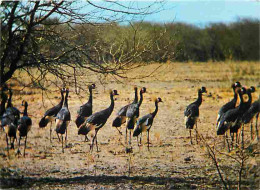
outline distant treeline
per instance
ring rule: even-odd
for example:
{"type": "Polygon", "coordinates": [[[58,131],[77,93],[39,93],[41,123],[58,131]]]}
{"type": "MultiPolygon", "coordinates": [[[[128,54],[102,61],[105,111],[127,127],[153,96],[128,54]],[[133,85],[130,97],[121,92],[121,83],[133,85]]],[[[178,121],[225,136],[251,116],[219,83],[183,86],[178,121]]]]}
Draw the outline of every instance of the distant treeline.
{"type": "MultiPolygon", "coordinates": [[[[120,25],[116,23],[97,25],[87,24],[74,26],[72,31],[67,25],[58,25],[54,30],[62,35],[64,39],[68,39],[70,44],[83,45],[88,48],[88,55],[96,62],[102,63],[104,62],[108,63],[142,62],[156,62],[177,61],[181,62],[192,61],[199,61],[204,62],[209,61],[214,61],[237,60],[241,61],[246,60],[251,61],[260,60],[259,53],[259,27],[260,21],[257,19],[242,19],[236,22],[226,24],[222,23],[214,23],[202,28],[193,25],[182,23],[170,23],[164,24],[145,22],[138,22],[127,25],[120,25]]],[[[63,47],[64,40],[60,41],[56,40],[50,47],[47,42],[42,47],[48,46],[49,52],[54,54],[63,47]]],[[[45,34],[42,38],[47,39],[48,35],[45,34]]],[[[55,22],[55,19],[51,21],[49,22],[55,22]]],[[[51,41],[55,38],[49,38],[51,41]]]]}
{"type": "Polygon", "coordinates": [[[154,52],[148,56],[143,57],[143,61],[156,61],[163,62],[168,60],[173,61],[200,61],[204,62],[210,60],[214,61],[237,60],[249,60],[247,61],[256,60],[260,60],[259,38],[260,32],[259,34],[260,22],[256,19],[244,19],[236,22],[227,24],[221,23],[214,23],[204,28],[197,27],[193,25],[182,23],[174,23],[162,25],[162,24],[142,23],[138,23],[150,37],[155,36],[154,39],[158,40],[155,44],[154,52]],[[166,28],[165,34],[160,38],[155,38],[159,35],[158,31],[162,33],[166,28]],[[167,50],[167,56],[165,54],[167,50]]]}

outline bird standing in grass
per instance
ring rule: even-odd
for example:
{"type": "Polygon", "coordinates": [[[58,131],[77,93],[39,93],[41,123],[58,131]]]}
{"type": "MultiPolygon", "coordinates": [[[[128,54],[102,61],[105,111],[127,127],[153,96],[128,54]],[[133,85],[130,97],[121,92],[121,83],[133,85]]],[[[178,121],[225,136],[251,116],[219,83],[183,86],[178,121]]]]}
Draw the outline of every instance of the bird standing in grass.
{"type": "Polygon", "coordinates": [[[18,122],[18,132],[19,136],[18,149],[17,153],[20,154],[20,142],[22,137],[25,137],[24,152],[24,158],[25,156],[25,152],[26,148],[27,138],[28,133],[30,130],[32,125],[32,121],[30,117],[28,117],[27,109],[28,107],[28,103],[25,101],[23,101],[22,104],[23,107],[24,105],[24,110],[23,115],[18,122]]]}
{"type": "MultiPolygon", "coordinates": [[[[252,102],[252,94],[250,94],[255,92],[255,87],[251,86],[250,88],[246,89],[246,93],[248,96],[248,101],[246,102],[244,102],[243,107],[241,111],[240,117],[238,117],[235,123],[235,124],[230,127],[231,144],[231,145],[233,148],[234,134],[236,134],[236,146],[239,142],[238,141],[237,135],[238,137],[238,131],[241,127],[242,124],[243,126],[242,117],[250,107],[252,102]]],[[[243,134],[243,131],[242,132],[243,134]]]]}
{"type": "Polygon", "coordinates": [[[256,137],[259,142],[258,129],[258,119],[260,111],[260,94],[258,99],[259,100],[257,100],[253,103],[251,104],[250,108],[246,111],[242,117],[242,121],[244,124],[248,124],[250,121],[251,125],[251,140],[253,139],[252,128],[253,128],[252,124],[253,126],[253,119],[255,115],[256,119],[255,127],[256,137]]]}
{"type": "Polygon", "coordinates": [[[127,139],[128,129],[129,131],[129,141],[128,143],[131,149],[131,144],[132,130],[133,130],[137,120],[139,116],[139,109],[143,101],[143,94],[146,93],[146,89],[144,86],[140,91],[140,99],[138,103],[132,104],[128,107],[126,114],[127,119],[126,132],[126,145],[127,143],[127,139]]]}
{"type": "Polygon", "coordinates": [[[138,91],[137,87],[134,87],[135,95],[135,97],[132,103],[127,105],[123,107],[118,111],[117,116],[114,120],[112,124],[112,127],[116,127],[116,129],[120,132],[118,133],[122,134],[120,130],[117,128],[121,127],[122,124],[126,122],[126,115],[127,109],[128,109],[130,105],[135,104],[138,102],[138,91]]]}
{"type": "Polygon", "coordinates": [[[239,88],[241,88],[241,83],[239,82],[234,82],[236,83],[232,84],[232,87],[234,95],[232,100],[221,107],[218,113],[217,122],[217,127],[220,120],[224,113],[231,109],[234,109],[236,107],[237,97],[238,99],[237,90],[239,88]]]}
{"type": "Polygon", "coordinates": [[[71,118],[70,112],[68,108],[68,99],[69,89],[67,88],[65,92],[66,92],[65,99],[64,103],[62,107],[58,113],[56,117],[56,129],[57,135],[60,134],[61,134],[62,148],[62,152],[64,152],[63,139],[63,135],[65,132],[65,147],[67,144],[67,129],[70,122],[71,118]]]}
{"type": "Polygon", "coordinates": [[[114,96],[119,94],[118,93],[117,90],[111,90],[109,93],[111,102],[109,107],[101,111],[95,113],[88,117],[84,123],[80,126],[79,131],[82,130],[86,131],[88,133],[93,130],[95,130],[95,134],[92,140],[91,146],[90,147],[90,151],[93,151],[93,147],[95,142],[96,144],[97,151],[99,151],[98,149],[97,134],[98,132],[105,124],[113,111],[114,107],[114,96]]]}
{"type": "Polygon", "coordinates": [[[56,116],[61,109],[63,105],[64,99],[64,94],[65,90],[63,87],[60,91],[61,95],[61,99],[58,105],[55,106],[47,110],[44,115],[42,119],[40,120],[39,125],[40,128],[46,127],[48,123],[51,123],[50,126],[50,144],[52,141],[51,136],[52,132],[52,122],[55,120],[56,116]]]}
{"type": "Polygon", "coordinates": [[[149,133],[151,128],[153,124],[154,119],[158,111],[158,103],[163,101],[162,100],[159,96],[157,99],[156,97],[154,101],[155,103],[155,108],[154,112],[148,114],[142,117],[138,120],[136,125],[137,125],[132,136],[137,137],[137,141],[138,145],[142,145],[141,144],[142,136],[142,132],[146,132],[147,130],[147,137],[148,151],[149,149],[149,133]],[[140,140],[140,144],[138,142],[138,136],[141,135],[140,140]]]}
{"type": "Polygon", "coordinates": [[[12,91],[13,90],[9,89],[9,97],[6,110],[2,117],[1,124],[2,122],[2,126],[6,134],[6,136],[7,150],[9,155],[9,147],[8,138],[10,138],[11,149],[14,149],[14,142],[16,138],[16,135],[18,122],[20,118],[20,112],[17,108],[13,107],[12,100],[12,91]]]}
{"type": "MultiPolygon", "coordinates": [[[[89,99],[87,103],[83,104],[80,108],[77,113],[79,114],[77,116],[75,122],[78,128],[79,128],[90,115],[92,115],[92,106],[93,108],[92,104],[93,100],[92,94],[92,90],[95,89],[95,84],[93,84],[88,86],[89,92],[89,99]]],[[[79,133],[77,134],[85,135],[85,141],[89,140],[87,136],[87,134],[83,133],[79,133]]]]}
{"type": "MultiPolygon", "coordinates": [[[[230,128],[235,126],[237,123],[237,119],[241,117],[242,117],[244,106],[243,94],[247,93],[246,92],[246,90],[243,86],[242,88],[237,90],[238,94],[239,94],[240,102],[239,106],[226,112],[221,118],[218,124],[217,131],[217,135],[225,135],[225,134],[230,128]]],[[[226,134],[226,139],[228,147],[228,151],[230,151],[229,143],[228,142],[227,136],[226,134]]]]}
{"type": "Polygon", "coordinates": [[[187,106],[187,107],[184,112],[185,120],[186,129],[189,129],[190,133],[190,143],[192,144],[191,130],[193,129],[194,125],[196,125],[196,131],[195,129],[196,135],[196,141],[198,144],[197,137],[197,121],[199,117],[199,108],[202,102],[202,94],[207,92],[205,87],[200,87],[202,88],[198,90],[198,97],[196,101],[187,106]]]}

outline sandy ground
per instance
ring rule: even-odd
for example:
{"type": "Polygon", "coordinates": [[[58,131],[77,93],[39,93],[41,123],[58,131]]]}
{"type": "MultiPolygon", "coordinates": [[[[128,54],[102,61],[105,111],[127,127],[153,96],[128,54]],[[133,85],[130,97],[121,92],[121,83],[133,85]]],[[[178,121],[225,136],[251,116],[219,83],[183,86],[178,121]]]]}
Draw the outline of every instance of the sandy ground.
{"type": "MultiPolygon", "coordinates": [[[[11,182],[1,180],[2,187],[7,187],[10,182],[14,186],[35,189],[48,188],[59,189],[104,189],[137,189],[174,189],[178,188],[187,189],[197,188],[202,189],[213,189],[221,187],[221,183],[202,143],[190,145],[189,132],[185,129],[183,112],[187,105],[195,100],[197,96],[197,89],[202,86],[207,86],[208,95],[203,97],[203,102],[200,108],[200,118],[198,124],[198,131],[205,137],[209,144],[216,142],[220,150],[222,145],[222,138],[217,138],[215,126],[218,108],[233,97],[230,87],[232,81],[240,80],[242,84],[255,86],[259,88],[260,74],[259,68],[255,62],[254,71],[243,78],[241,74],[237,76],[230,77],[230,67],[225,65],[224,63],[208,67],[204,64],[193,64],[189,63],[167,66],[156,76],[148,78],[131,80],[120,83],[113,80],[107,80],[104,88],[100,83],[96,83],[97,87],[94,92],[93,111],[95,112],[108,107],[110,103],[108,89],[117,89],[120,95],[116,98],[114,111],[104,127],[98,132],[98,141],[100,152],[94,151],[90,154],[90,142],[84,142],[84,137],[77,135],[77,128],[74,122],[77,110],[81,104],[87,100],[87,93],[85,99],[81,99],[72,91],[69,98],[69,107],[72,117],[68,130],[68,142],[64,154],[61,150],[61,144],[53,132],[52,144],[49,140],[49,133],[50,125],[43,129],[38,128],[38,123],[45,110],[42,106],[42,101],[36,97],[30,100],[30,96],[26,96],[29,103],[28,113],[32,115],[33,125],[28,137],[26,156],[17,158],[14,151],[10,151],[10,158],[7,157],[5,138],[4,132],[0,132],[0,160],[2,171],[6,171],[14,175],[21,175],[25,177],[11,182]],[[148,88],[140,111],[141,116],[154,109],[153,97],[161,97],[164,102],[159,104],[159,111],[156,117],[150,133],[151,144],[148,152],[146,141],[146,134],[143,135],[143,145],[139,148],[135,139],[133,139],[133,154],[126,154],[124,141],[125,125],[121,128],[123,136],[119,135],[116,129],[112,127],[112,122],[120,108],[133,100],[134,96],[133,86],[148,88]],[[130,163],[131,169],[130,175],[128,168],[130,163]]],[[[235,164],[230,160],[219,159],[221,166],[231,174],[235,176],[235,171],[231,171],[235,164]]],[[[247,187],[256,187],[259,174],[254,175],[247,187]]],[[[59,92],[50,99],[54,104],[59,102],[59,92]]],[[[259,166],[259,156],[255,156],[252,160],[259,166]]],[[[14,104],[21,108],[19,104],[20,99],[16,99],[14,104]]],[[[246,127],[246,135],[249,139],[249,127],[246,127]]],[[[51,103],[46,101],[44,106],[51,107],[51,103]]],[[[254,95],[254,100],[259,95],[259,89],[254,95]]],[[[230,177],[231,185],[235,180],[230,177]]],[[[55,123],[51,128],[55,129],[55,123]]],[[[242,68],[247,66],[242,64],[242,68]]]]}

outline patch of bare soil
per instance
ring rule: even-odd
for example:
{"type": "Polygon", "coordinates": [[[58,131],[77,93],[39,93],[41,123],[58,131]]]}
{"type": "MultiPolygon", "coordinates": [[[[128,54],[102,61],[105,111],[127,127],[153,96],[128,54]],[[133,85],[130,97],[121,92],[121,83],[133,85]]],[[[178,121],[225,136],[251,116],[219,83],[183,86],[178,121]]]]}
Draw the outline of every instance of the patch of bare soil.
{"type": "MultiPolygon", "coordinates": [[[[229,80],[216,80],[220,77],[215,76],[215,80],[179,80],[178,76],[174,78],[146,79],[133,81],[127,84],[107,81],[105,92],[98,83],[94,95],[93,108],[95,112],[108,107],[110,103],[107,89],[117,89],[120,95],[116,99],[114,111],[104,127],[98,132],[98,141],[100,152],[94,151],[90,153],[90,142],[84,142],[84,137],[77,134],[77,128],[74,122],[77,110],[81,104],[87,100],[87,93],[85,99],[80,99],[71,91],[69,101],[69,107],[72,117],[68,130],[68,142],[64,153],[62,153],[61,144],[53,131],[52,144],[49,140],[49,131],[50,125],[43,129],[38,128],[38,123],[45,110],[43,109],[41,100],[31,102],[28,95],[29,108],[28,113],[32,115],[33,123],[28,139],[26,154],[25,158],[15,156],[15,151],[10,151],[10,158],[7,157],[5,138],[4,132],[0,132],[0,150],[1,180],[0,188],[10,187],[36,189],[164,189],[215,189],[223,187],[213,165],[201,143],[190,145],[189,132],[185,129],[183,112],[187,105],[197,98],[197,88],[205,85],[211,95],[203,97],[203,102],[200,108],[200,118],[198,124],[198,131],[211,143],[214,138],[221,147],[222,138],[217,138],[215,126],[218,109],[232,97],[229,80]],[[150,152],[147,148],[146,134],[143,134],[143,145],[139,148],[136,141],[133,137],[133,154],[125,154],[125,124],[121,129],[123,135],[121,136],[116,129],[112,127],[112,122],[120,108],[130,102],[134,98],[133,89],[134,84],[140,87],[145,86],[147,90],[140,112],[140,116],[145,115],[154,109],[153,97],[161,97],[164,103],[159,104],[159,111],[156,117],[150,133],[150,152]],[[130,175],[128,168],[130,163],[131,169],[130,175]]],[[[258,176],[256,172],[249,183],[245,180],[244,185],[255,187],[258,176]]],[[[232,162],[227,160],[224,164],[227,170],[232,170],[232,162]]],[[[241,84],[255,85],[243,79],[241,84]]],[[[259,155],[255,156],[255,162],[259,162],[259,155]]],[[[231,185],[235,183],[236,178],[230,180],[231,185]]],[[[249,127],[247,127],[246,134],[249,138],[249,127]]],[[[19,102],[13,103],[19,107],[19,102]]],[[[54,103],[60,101],[53,99],[54,103]]],[[[53,123],[52,129],[56,128],[53,123]]],[[[25,145],[23,140],[21,146],[25,145]]],[[[47,104],[48,108],[52,104],[47,104]]]]}

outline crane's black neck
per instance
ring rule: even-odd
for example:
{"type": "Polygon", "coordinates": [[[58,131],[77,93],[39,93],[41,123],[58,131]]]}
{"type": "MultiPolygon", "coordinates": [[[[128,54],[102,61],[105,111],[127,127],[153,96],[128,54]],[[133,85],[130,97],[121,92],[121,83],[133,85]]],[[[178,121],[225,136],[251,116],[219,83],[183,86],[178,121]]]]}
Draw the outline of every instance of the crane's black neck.
{"type": "Polygon", "coordinates": [[[239,95],[240,100],[239,109],[242,109],[243,103],[244,105],[243,94],[241,92],[240,90],[239,95]]]}
{"type": "Polygon", "coordinates": [[[10,94],[7,105],[7,108],[12,107],[12,91],[10,89],[10,94]]]}
{"type": "Polygon", "coordinates": [[[143,101],[143,93],[141,89],[140,91],[140,99],[138,103],[139,108],[140,107],[143,101]]]}
{"type": "Polygon", "coordinates": [[[135,97],[133,103],[137,103],[138,101],[138,91],[136,87],[135,90],[135,97]]]}
{"type": "Polygon", "coordinates": [[[64,100],[64,94],[61,90],[61,100],[58,105],[60,107],[62,107],[64,100]]]}
{"type": "Polygon", "coordinates": [[[113,92],[111,92],[110,95],[111,103],[108,109],[109,110],[109,114],[111,114],[113,111],[114,107],[114,103],[113,92]]]}
{"type": "Polygon", "coordinates": [[[66,93],[65,98],[64,107],[67,107],[68,109],[68,96],[69,92],[67,90],[66,93]]]}
{"type": "Polygon", "coordinates": [[[234,95],[233,96],[233,100],[235,100],[236,101],[238,97],[237,92],[236,94],[236,89],[237,88],[233,87],[233,91],[234,95]]]}
{"type": "Polygon", "coordinates": [[[198,98],[197,99],[194,103],[199,106],[201,105],[202,101],[202,94],[201,90],[198,90],[198,98]]]}
{"type": "Polygon", "coordinates": [[[158,111],[158,101],[155,101],[155,109],[153,113],[152,114],[153,117],[155,117],[158,111]]]}
{"type": "Polygon", "coordinates": [[[89,87],[89,98],[88,103],[91,103],[92,105],[93,98],[92,93],[92,89],[93,88],[89,87]]]}
{"type": "Polygon", "coordinates": [[[28,106],[28,104],[26,104],[25,103],[24,108],[23,116],[28,116],[27,110],[28,106]]]}

